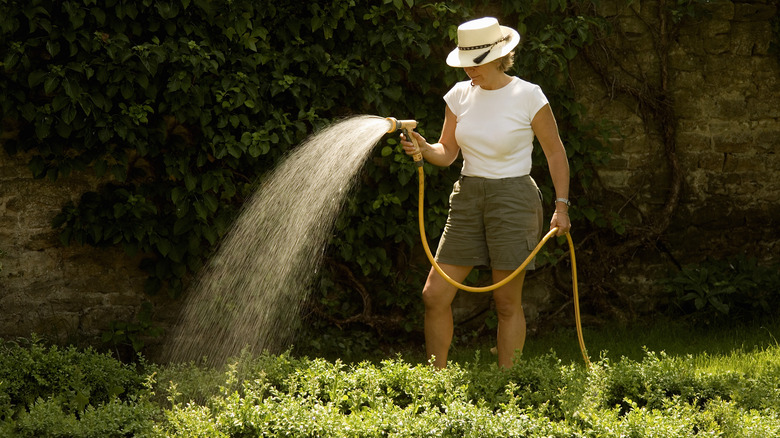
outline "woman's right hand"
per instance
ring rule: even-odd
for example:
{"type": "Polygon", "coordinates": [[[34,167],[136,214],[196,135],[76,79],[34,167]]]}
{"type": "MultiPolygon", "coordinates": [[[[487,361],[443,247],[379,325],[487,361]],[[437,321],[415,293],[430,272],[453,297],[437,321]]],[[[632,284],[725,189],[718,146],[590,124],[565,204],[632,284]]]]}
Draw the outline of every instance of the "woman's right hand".
{"type": "Polygon", "coordinates": [[[415,146],[411,139],[407,139],[405,135],[402,132],[400,136],[401,140],[401,144],[406,154],[412,156],[418,153],[422,154],[424,152],[430,149],[432,147],[427,142],[424,137],[415,131],[411,131],[410,135],[414,137],[419,147],[415,146]]]}

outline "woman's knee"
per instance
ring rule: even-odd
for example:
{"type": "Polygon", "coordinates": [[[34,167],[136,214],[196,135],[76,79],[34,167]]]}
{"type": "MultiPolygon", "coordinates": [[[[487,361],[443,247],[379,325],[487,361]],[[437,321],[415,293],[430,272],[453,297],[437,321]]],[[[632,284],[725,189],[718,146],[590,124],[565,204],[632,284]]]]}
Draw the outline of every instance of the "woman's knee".
{"type": "MultiPolygon", "coordinates": [[[[431,269],[422,292],[423,299],[426,309],[443,308],[449,308],[457,292],[457,287],[451,284],[433,269],[431,269]]],[[[461,282],[472,268],[468,267],[462,267],[443,265],[441,266],[445,271],[445,273],[457,282],[461,282]]]]}
{"type": "Polygon", "coordinates": [[[504,295],[500,295],[494,294],[494,301],[496,308],[496,312],[499,317],[511,317],[523,312],[521,294],[517,293],[518,294],[504,295]]]}
{"type": "Polygon", "coordinates": [[[445,285],[437,284],[432,284],[428,282],[423,289],[422,294],[424,306],[428,309],[448,308],[452,303],[456,290],[445,285]]]}

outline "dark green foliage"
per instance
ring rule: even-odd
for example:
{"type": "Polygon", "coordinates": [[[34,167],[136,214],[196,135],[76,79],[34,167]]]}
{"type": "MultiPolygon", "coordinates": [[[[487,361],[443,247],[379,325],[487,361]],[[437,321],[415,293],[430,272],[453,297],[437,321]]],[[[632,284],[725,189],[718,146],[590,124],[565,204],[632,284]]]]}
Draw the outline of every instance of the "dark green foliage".
{"type": "Polygon", "coordinates": [[[102,333],[102,342],[107,345],[115,352],[117,356],[126,360],[133,360],[136,353],[142,350],[145,344],[145,340],[150,336],[158,336],[162,334],[162,329],[154,324],[152,320],[152,305],[148,302],[144,302],[134,321],[112,321],[108,330],[102,333]]]}
{"type": "Polygon", "coordinates": [[[683,266],[681,270],[669,278],[666,282],[667,291],[674,296],[674,301],[677,305],[677,311],[689,316],[700,323],[709,324],[724,321],[732,323],[747,322],[763,318],[773,318],[780,307],[780,269],[776,266],[760,264],[756,259],[740,256],[724,260],[706,260],[702,263],[683,266]]]}
{"type": "Polygon", "coordinates": [[[9,341],[0,345],[2,352],[0,356],[0,379],[3,383],[4,406],[24,405],[32,402],[37,398],[63,393],[72,393],[74,408],[82,408],[89,403],[104,403],[122,394],[136,392],[141,388],[142,381],[135,368],[129,365],[123,365],[108,355],[98,354],[91,350],[83,352],[71,347],[62,349],[55,346],[46,347],[34,338],[26,347],[9,341]]]}
{"type": "MultiPolygon", "coordinates": [[[[54,221],[64,244],[121,245],[129,255],[142,254],[142,266],[149,274],[145,292],[179,296],[229,227],[241,205],[267,171],[308,135],[339,118],[357,113],[418,119],[420,132],[435,142],[444,112],[443,93],[464,74],[444,65],[445,54],[452,49],[457,25],[485,9],[481,2],[461,4],[339,0],[330,2],[223,0],[128,0],[0,1],[0,117],[6,130],[4,148],[10,153],[28,153],[34,177],[57,179],[74,171],[90,172],[106,181],[100,188],[65,206],[54,221]]],[[[414,263],[419,252],[417,221],[417,182],[414,168],[393,135],[388,137],[363,168],[358,185],[338,219],[318,291],[310,306],[330,320],[343,321],[363,312],[365,325],[404,332],[418,326],[419,302],[415,296],[426,270],[414,263]],[[366,314],[354,295],[358,286],[371,291],[373,314],[366,314]],[[345,268],[354,274],[350,284],[338,272],[345,268]]],[[[502,21],[519,29],[524,37],[513,73],[541,85],[553,104],[569,154],[577,207],[571,211],[574,220],[585,220],[594,228],[619,228],[614,218],[598,213],[597,201],[587,195],[595,165],[606,161],[606,150],[599,139],[605,130],[581,123],[583,111],[568,85],[568,64],[604,24],[587,12],[589,1],[536,2],[503,2],[502,21]]],[[[444,169],[426,165],[426,226],[430,239],[438,238],[446,217],[448,195],[459,165],[444,169]]],[[[542,154],[537,152],[535,174],[548,201],[553,193],[542,154]]],[[[554,262],[561,249],[546,251],[540,263],[554,262]]]]}
{"type": "Polygon", "coordinates": [[[37,339],[21,343],[7,342],[0,344],[0,435],[4,436],[2,427],[10,427],[19,434],[14,436],[128,436],[151,428],[149,423],[150,407],[141,403],[139,398],[143,392],[146,378],[142,370],[143,363],[132,366],[123,364],[110,356],[98,353],[90,349],[83,351],[72,347],[62,348],[45,346],[37,339]]]}

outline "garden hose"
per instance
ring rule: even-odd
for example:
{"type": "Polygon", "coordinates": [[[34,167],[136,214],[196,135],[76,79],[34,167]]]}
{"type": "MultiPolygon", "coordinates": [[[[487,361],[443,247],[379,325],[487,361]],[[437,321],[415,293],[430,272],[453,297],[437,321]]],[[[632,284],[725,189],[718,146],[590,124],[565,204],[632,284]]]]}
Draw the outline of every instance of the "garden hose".
{"type": "MultiPolygon", "coordinates": [[[[452,285],[465,291],[478,293],[492,291],[506,284],[517,276],[525,268],[541,249],[544,245],[557,231],[557,227],[552,228],[541,240],[522,264],[506,278],[490,286],[478,287],[468,286],[454,280],[443,271],[435,260],[428,244],[424,224],[424,172],[422,154],[417,152],[413,157],[418,171],[419,190],[418,205],[418,220],[422,243],[426,254],[430,262],[439,275],[452,285]]],[[[584,341],[581,323],[577,280],[576,261],[574,244],[570,235],[567,231],[565,235],[569,245],[571,264],[573,297],[576,329],[581,352],[587,367],[591,367],[584,341]]],[[[419,146],[415,137],[409,134],[409,130],[417,126],[415,121],[401,121],[405,124],[400,123],[394,119],[388,118],[392,126],[390,132],[402,129],[406,138],[410,139],[419,151],[419,146]]]]}

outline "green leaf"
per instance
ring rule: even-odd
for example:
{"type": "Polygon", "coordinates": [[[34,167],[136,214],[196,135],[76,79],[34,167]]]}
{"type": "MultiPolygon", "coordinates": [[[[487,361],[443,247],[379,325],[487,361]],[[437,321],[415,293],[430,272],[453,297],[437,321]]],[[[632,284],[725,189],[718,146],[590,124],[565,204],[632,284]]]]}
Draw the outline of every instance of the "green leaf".
{"type": "Polygon", "coordinates": [[[58,86],[60,82],[59,78],[55,76],[48,76],[44,82],[44,92],[47,94],[52,94],[54,91],[58,86]]]}
{"type": "Polygon", "coordinates": [[[213,245],[217,242],[218,238],[218,236],[214,229],[208,227],[204,227],[202,230],[203,235],[211,245],[213,245]]]}
{"type": "Polygon", "coordinates": [[[58,112],[62,110],[69,102],[70,104],[70,99],[66,96],[61,94],[57,94],[52,101],[52,109],[54,112],[58,112]]]}
{"type": "Polygon", "coordinates": [[[196,177],[192,174],[191,173],[187,173],[184,177],[185,186],[190,192],[195,190],[197,183],[198,182],[196,177]]]}
{"type": "Polygon", "coordinates": [[[161,255],[164,257],[168,255],[170,251],[172,246],[170,241],[167,239],[161,239],[157,242],[156,246],[161,255]]]}
{"type": "Polygon", "coordinates": [[[101,26],[105,25],[106,18],[106,14],[102,8],[98,7],[93,7],[90,12],[92,16],[96,19],[98,25],[101,26]]]}
{"type": "Polygon", "coordinates": [[[36,137],[39,139],[45,139],[49,137],[50,133],[50,122],[42,121],[36,125],[35,128],[36,137]]]}
{"type": "Polygon", "coordinates": [[[44,79],[47,75],[47,73],[42,71],[34,71],[28,75],[28,84],[30,88],[33,88],[40,84],[44,79]]]}
{"type": "Polygon", "coordinates": [[[204,193],[204,202],[206,206],[211,213],[216,212],[217,209],[219,205],[219,203],[216,197],[211,193],[204,193]]]}
{"type": "Polygon", "coordinates": [[[192,224],[189,218],[180,218],[175,221],[173,231],[176,236],[184,234],[192,229],[192,224]]]}
{"type": "Polygon", "coordinates": [[[64,123],[68,124],[72,123],[76,116],[76,111],[75,107],[71,104],[70,104],[66,106],[62,112],[62,118],[64,123]]]}
{"type": "Polygon", "coordinates": [[[205,221],[207,218],[207,210],[205,206],[202,202],[194,202],[194,207],[196,211],[196,215],[200,220],[205,221]]]}
{"type": "Polygon", "coordinates": [[[56,56],[60,51],[60,46],[59,42],[51,40],[48,40],[46,44],[46,48],[48,52],[51,56],[56,56]]]}

